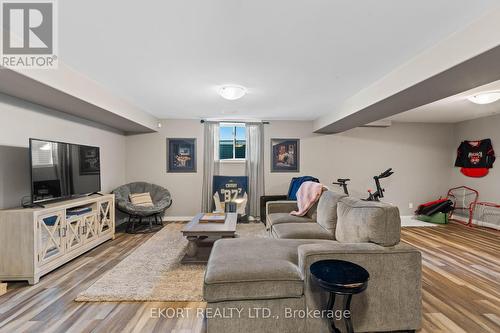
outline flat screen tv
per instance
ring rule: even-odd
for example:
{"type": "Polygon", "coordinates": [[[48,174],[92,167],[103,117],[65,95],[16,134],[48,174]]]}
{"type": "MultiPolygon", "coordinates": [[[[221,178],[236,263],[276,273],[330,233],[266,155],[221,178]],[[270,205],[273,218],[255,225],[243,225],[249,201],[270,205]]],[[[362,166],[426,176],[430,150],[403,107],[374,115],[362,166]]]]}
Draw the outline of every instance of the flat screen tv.
{"type": "Polygon", "coordinates": [[[80,196],[99,192],[101,188],[100,161],[100,151],[99,147],[89,146],[37,139],[30,139],[31,188],[32,203],[38,203],[69,198],[73,196],[80,196]]]}

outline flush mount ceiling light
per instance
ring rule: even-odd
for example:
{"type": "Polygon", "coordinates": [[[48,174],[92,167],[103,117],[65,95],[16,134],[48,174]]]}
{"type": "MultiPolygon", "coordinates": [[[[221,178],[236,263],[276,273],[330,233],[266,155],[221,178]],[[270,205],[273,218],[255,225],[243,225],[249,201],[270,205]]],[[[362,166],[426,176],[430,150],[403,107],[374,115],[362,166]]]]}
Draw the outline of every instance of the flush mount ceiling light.
{"type": "Polygon", "coordinates": [[[241,86],[235,85],[224,85],[226,86],[222,86],[219,90],[219,95],[225,99],[230,100],[236,100],[242,98],[247,92],[246,88],[241,86]]]}
{"type": "Polygon", "coordinates": [[[484,92],[468,97],[468,100],[476,104],[489,104],[497,101],[500,100],[500,91],[492,91],[490,92],[484,92]]]}

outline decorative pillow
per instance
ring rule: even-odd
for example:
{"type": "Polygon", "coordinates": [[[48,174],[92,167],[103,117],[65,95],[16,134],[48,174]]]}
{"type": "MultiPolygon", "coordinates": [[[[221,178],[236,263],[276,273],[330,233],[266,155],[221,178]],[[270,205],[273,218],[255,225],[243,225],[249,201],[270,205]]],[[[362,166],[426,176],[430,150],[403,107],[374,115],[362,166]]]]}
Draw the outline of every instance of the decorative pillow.
{"type": "Polygon", "coordinates": [[[135,206],[150,207],[154,206],[153,202],[152,201],[150,193],[146,192],[147,193],[141,193],[129,194],[129,196],[131,203],[135,206]]]}

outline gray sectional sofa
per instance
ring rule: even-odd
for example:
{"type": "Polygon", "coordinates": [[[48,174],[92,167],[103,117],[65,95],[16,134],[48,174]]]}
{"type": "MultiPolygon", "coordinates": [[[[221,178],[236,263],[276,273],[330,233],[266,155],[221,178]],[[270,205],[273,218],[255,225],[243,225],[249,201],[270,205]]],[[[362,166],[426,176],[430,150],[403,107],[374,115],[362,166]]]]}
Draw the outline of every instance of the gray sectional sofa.
{"type": "Polygon", "coordinates": [[[294,201],[267,202],[267,227],[271,237],[267,239],[227,239],[216,241],[207,266],[204,287],[204,297],[207,302],[207,314],[227,314],[222,316],[207,316],[208,333],[251,332],[329,332],[329,319],[314,310],[325,310],[328,296],[311,278],[309,268],[312,263],[325,259],[339,259],[354,262],[364,267],[370,274],[370,280],[366,291],[353,297],[351,305],[355,332],[411,331],[421,328],[421,253],[411,246],[400,243],[400,219],[397,207],[383,203],[363,201],[325,190],[317,204],[305,217],[295,217],[288,213],[296,208],[294,201]]]}

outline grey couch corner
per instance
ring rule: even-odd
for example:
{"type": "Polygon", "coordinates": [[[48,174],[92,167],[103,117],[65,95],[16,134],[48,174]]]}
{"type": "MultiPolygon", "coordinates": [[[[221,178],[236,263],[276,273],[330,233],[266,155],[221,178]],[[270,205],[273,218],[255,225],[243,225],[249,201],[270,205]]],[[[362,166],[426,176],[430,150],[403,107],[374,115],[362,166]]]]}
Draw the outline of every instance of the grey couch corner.
{"type": "Polygon", "coordinates": [[[317,204],[310,209],[304,217],[290,215],[290,212],[297,209],[296,202],[283,201],[267,203],[267,213],[266,226],[271,236],[275,238],[300,239],[335,239],[335,231],[337,223],[337,205],[339,201],[345,197],[345,195],[330,191],[324,191],[317,204]]]}
{"type": "Polygon", "coordinates": [[[209,318],[207,322],[208,332],[315,332],[328,332],[329,322],[327,318],[317,318],[286,316],[294,311],[324,310],[327,303],[327,294],[312,281],[309,270],[312,263],[326,259],[339,259],[354,262],[364,267],[370,274],[370,280],[366,291],[353,297],[352,306],[354,328],[356,332],[364,332],[414,330],[421,327],[421,254],[414,247],[400,243],[400,220],[398,208],[388,204],[367,202],[329,191],[325,191],[316,206],[304,217],[291,216],[289,212],[296,209],[296,203],[288,201],[268,202],[266,225],[269,231],[270,239],[234,239],[217,241],[212,251],[205,276],[204,295],[210,309],[222,311],[227,308],[236,307],[244,309],[243,315],[236,318],[209,318]],[[257,319],[248,315],[248,310],[256,307],[269,309],[274,317],[257,319]]]}

